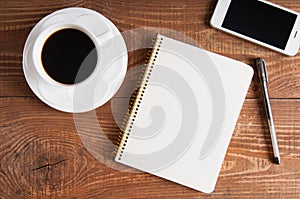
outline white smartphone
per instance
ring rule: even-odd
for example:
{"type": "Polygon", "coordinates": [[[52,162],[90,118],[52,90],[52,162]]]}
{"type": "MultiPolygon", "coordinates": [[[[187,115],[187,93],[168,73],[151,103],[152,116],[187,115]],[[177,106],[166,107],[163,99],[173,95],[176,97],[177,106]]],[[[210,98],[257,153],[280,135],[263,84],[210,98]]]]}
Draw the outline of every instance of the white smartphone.
{"type": "Polygon", "coordinates": [[[264,46],[290,56],[296,55],[300,46],[300,15],[296,12],[263,0],[219,0],[218,2],[211,20],[211,25],[216,28],[226,32],[264,46]]]}

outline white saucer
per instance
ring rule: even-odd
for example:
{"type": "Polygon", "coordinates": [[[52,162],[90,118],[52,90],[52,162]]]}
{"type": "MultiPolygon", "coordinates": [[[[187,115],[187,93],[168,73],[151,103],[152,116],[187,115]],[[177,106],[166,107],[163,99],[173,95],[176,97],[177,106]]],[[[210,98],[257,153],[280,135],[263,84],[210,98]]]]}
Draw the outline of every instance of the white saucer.
{"type": "Polygon", "coordinates": [[[121,34],[114,24],[104,16],[94,11],[83,8],[67,8],[55,12],[42,19],[31,31],[26,41],[23,53],[23,69],[27,83],[38,98],[48,105],[60,111],[78,113],[92,110],[102,105],[112,98],[112,96],[116,93],[124,79],[127,68],[127,61],[128,59],[126,46],[121,34]],[[33,56],[33,43],[41,32],[48,27],[54,24],[62,22],[73,21],[75,20],[84,23],[96,36],[101,35],[110,35],[110,38],[104,40],[104,42],[99,46],[97,46],[97,50],[100,50],[100,57],[97,58],[101,60],[101,67],[97,67],[90,77],[82,82],[72,85],[66,85],[55,82],[50,82],[41,77],[34,65],[33,56]]]}

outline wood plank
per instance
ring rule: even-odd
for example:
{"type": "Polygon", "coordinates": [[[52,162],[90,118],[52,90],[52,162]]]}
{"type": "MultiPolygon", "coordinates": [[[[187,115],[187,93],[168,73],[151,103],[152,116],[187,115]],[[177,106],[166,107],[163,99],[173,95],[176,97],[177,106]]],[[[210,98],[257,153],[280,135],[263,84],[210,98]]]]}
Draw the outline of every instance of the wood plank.
{"type": "MultiPolygon", "coordinates": [[[[10,1],[0,1],[0,168],[0,198],[152,198],[300,198],[300,184],[299,158],[300,150],[300,77],[300,54],[294,57],[288,57],[222,32],[212,29],[208,24],[217,0],[192,0],[188,1],[170,0],[137,1],[67,0],[31,0],[27,1],[12,0],[10,1]],[[267,125],[260,101],[260,90],[256,73],[248,92],[246,101],[241,113],[222,168],[215,192],[209,195],[204,194],[146,173],[139,173],[135,170],[113,162],[113,144],[118,134],[118,121],[122,119],[127,107],[129,94],[134,90],[139,69],[135,70],[142,63],[147,52],[145,49],[129,53],[129,70],[124,84],[114,99],[96,110],[95,115],[85,114],[75,120],[72,114],[59,112],[49,107],[36,98],[27,85],[22,70],[22,51],[27,36],[32,28],[40,19],[56,10],[74,5],[93,9],[108,17],[122,32],[141,27],[155,27],[168,28],[182,33],[192,38],[203,48],[233,58],[251,65],[255,57],[263,57],[267,60],[270,81],[269,88],[280,150],[283,163],[279,166],[272,164],[272,149],[267,125]]],[[[295,0],[271,0],[273,2],[300,12],[300,2],[295,0]]],[[[172,31],[163,31],[167,35],[177,36],[172,31]]],[[[129,41],[128,45],[132,42],[137,42],[141,39],[137,37],[129,41]]]]}
{"type": "MultiPolygon", "coordinates": [[[[27,36],[30,30],[41,18],[55,10],[65,7],[72,6],[84,6],[95,10],[103,14],[113,21],[121,31],[127,31],[135,28],[148,26],[168,28],[179,31],[195,40],[199,45],[205,49],[213,51],[252,65],[254,58],[262,56],[267,60],[270,81],[269,85],[270,95],[273,98],[300,98],[300,55],[293,57],[288,57],[251,43],[219,31],[212,29],[209,25],[209,21],[215,5],[216,1],[202,1],[200,2],[195,0],[187,2],[181,1],[141,1],[137,2],[115,1],[108,1],[104,3],[101,1],[42,1],[34,1],[30,4],[15,0],[10,3],[4,2],[0,2],[1,17],[0,24],[0,96],[34,96],[26,84],[22,69],[22,50],[27,36]]],[[[287,1],[281,0],[275,0],[271,1],[300,12],[300,2],[292,0],[287,1]]],[[[256,75],[247,95],[248,98],[257,98],[260,94],[258,81],[256,75]]],[[[130,68],[136,66],[136,60],[132,63],[129,63],[130,68]]],[[[145,57],[141,54],[137,54],[143,57],[145,57]]]]}
{"type": "MultiPolygon", "coordinates": [[[[17,98],[0,98],[0,146],[1,150],[0,157],[0,195],[4,195],[8,198],[64,197],[85,198],[149,198],[149,196],[156,198],[177,198],[190,197],[205,198],[207,195],[165,180],[145,173],[126,173],[107,167],[90,154],[81,141],[75,127],[73,115],[56,111],[47,106],[34,97],[17,98]]],[[[248,198],[250,193],[255,198],[271,197],[290,198],[297,198],[300,194],[300,172],[298,168],[300,149],[300,100],[271,100],[272,104],[279,145],[282,156],[282,164],[278,166],[272,163],[272,153],[270,140],[265,119],[259,100],[246,100],[240,116],[222,168],[215,192],[208,197],[213,198],[248,198]]],[[[118,128],[112,117],[112,110],[125,111],[128,99],[122,98],[114,98],[111,102],[97,109],[96,113],[99,124],[88,122],[86,129],[87,135],[93,136],[94,144],[109,149],[112,144],[98,139],[98,124],[111,141],[118,135],[118,128]]],[[[91,117],[83,113],[83,121],[90,121],[91,117]]],[[[105,155],[108,159],[114,157],[109,151],[105,155]]],[[[128,169],[129,172],[136,171],[128,169]]]]}

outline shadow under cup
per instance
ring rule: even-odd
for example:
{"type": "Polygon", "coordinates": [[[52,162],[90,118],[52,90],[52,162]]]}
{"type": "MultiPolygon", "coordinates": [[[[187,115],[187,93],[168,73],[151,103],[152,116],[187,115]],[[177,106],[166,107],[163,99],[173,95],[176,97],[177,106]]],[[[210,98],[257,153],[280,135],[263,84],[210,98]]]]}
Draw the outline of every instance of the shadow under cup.
{"type": "Polygon", "coordinates": [[[64,84],[70,85],[82,82],[86,79],[92,74],[96,67],[98,58],[97,53],[96,47],[94,43],[90,37],[83,32],[77,29],[69,28],[65,28],[57,31],[50,35],[44,44],[42,48],[41,57],[42,65],[46,73],[55,81],[64,84]]]}

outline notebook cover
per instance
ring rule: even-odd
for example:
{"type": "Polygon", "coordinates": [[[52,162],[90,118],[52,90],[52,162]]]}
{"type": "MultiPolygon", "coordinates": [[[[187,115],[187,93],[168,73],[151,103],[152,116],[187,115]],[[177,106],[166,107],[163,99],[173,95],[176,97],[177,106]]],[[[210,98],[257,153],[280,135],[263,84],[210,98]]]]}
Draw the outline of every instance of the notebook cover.
{"type": "Polygon", "coordinates": [[[162,35],[158,35],[139,90],[123,131],[115,160],[121,163],[206,193],[213,191],[233,132],[253,75],[252,67],[237,61],[169,38],[162,35]]]}

